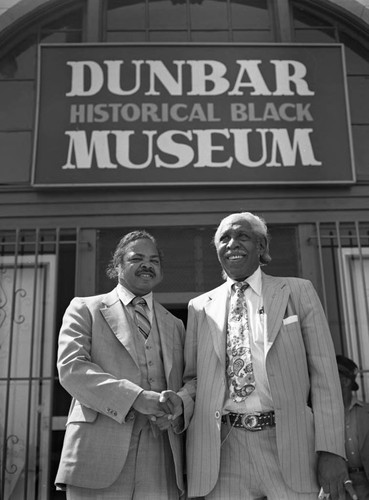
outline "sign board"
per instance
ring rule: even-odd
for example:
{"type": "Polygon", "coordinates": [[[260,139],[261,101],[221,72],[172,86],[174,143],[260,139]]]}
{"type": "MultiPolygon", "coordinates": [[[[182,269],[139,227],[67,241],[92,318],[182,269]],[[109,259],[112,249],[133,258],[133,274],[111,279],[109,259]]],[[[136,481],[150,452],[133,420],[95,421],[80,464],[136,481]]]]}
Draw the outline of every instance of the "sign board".
{"type": "Polygon", "coordinates": [[[154,185],[297,184],[351,183],[355,182],[343,52],[343,45],[247,44],[55,44],[39,46],[38,99],[32,182],[34,186],[154,185]]]}

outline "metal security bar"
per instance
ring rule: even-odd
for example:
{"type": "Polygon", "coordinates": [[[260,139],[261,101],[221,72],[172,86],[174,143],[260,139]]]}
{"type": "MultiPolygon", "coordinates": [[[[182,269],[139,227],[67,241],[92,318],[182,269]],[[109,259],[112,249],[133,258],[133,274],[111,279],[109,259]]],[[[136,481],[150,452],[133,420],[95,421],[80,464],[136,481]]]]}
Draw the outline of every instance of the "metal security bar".
{"type": "Polygon", "coordinates": [[[369,395],[369,249],[369,223],[356,221],[350,222],[336,222],[330,223],[316,222],[316,233],[312,240],[317,246],[322,289],[323,301],[333,335],[336,340],[336,349],[353,359],[360,368],[360,395],[365,401],[369,395]]]}
{"type": "Polygon", "coordinates": [[[77,249],[81,242],[78,229],[57,229],[51,229],[0,231],[0,452],[1,477],[0,475],[1,500],[32,500],[49,498],[51,438],[52,426],[52,405],[55,374],[56,319],[59,314],[57,300],[60,290],[61,281],[58,276],[69,271],[73,273],[72,282],[74,278],[77,249]]]}

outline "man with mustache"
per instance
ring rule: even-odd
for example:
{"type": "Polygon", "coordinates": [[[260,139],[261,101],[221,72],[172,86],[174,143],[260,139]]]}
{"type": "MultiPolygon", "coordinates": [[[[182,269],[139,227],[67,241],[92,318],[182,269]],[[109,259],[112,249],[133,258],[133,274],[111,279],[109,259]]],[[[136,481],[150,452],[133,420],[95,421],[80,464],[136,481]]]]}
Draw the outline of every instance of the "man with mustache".
{"type": "Polygon", "coordinates": [[[117,246],[108,271],[109,277],[118,279],[118,284],[110,293],[85,298],[75,297],[65,312],[59,338],[58,368],[61,385],[72,395],[72,400],[56,483],[58,487],[66,488],[67,500],[97,499],[142,500],[176,500],[184,493],[182,457],[183,453],[182,437],[175,430],[183,425],[182,411],[188,406],[191,411],[192,401],[185,393],[180,400],[175,393],[182,386],[184,329],[183,323],[153,299],[152,289],[162,281],[162,255],[153,236],[145,231],[133,231],[122,238],[117,246]],[[173,396],[176,404],[171,402],[173,396]]]}
{"type": "Polygon", "coordinates": [[[231,214],[222,220],[215,234],[214,241],[226,283],[190,301],[185,346],[185,387],[195,400],[194,412],[187,433],[187,460],[188,494],[189,498],[201,496],[209,500],[316,500],[320,491],[332,500],[345,500],[345,482],[349,479],[345,461],[343,405],[333,344],[321,303],[311,283],[305,279],[268,276],[260,268],[270,261],[267,226],[261,218],[249,212],[231,214]]]}

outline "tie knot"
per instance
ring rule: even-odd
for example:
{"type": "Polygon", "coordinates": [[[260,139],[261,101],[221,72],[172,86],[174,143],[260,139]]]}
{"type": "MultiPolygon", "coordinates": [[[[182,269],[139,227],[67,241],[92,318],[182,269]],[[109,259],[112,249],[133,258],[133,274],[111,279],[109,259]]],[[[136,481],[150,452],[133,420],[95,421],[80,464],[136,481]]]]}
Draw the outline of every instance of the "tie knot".
{"type": "Polygon", "coordinates": [[[146,301],[143,297],[137,296],[133,299],[132,298],[132,303],[134,306],[138,305],[145,306],[147,305],[146,301]]]}
{"type": "Polygon", "coordinates": [[[244,291],[249,287],[249,284],[245,281],[241,282],[236,282],[232,285],[235,291],[239,291],[243,292],[244,291]]]}

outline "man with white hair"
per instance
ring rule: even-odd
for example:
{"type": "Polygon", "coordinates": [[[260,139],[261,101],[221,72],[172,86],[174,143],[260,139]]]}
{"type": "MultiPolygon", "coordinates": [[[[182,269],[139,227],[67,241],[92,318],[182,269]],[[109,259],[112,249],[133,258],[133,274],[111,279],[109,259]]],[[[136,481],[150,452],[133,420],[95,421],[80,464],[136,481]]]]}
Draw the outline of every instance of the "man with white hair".
{"type": "Polygon", "coordinates": [[[261,266],[270,262],[268,229],[262,218],[248,212],[230,215],[222,220],[215,234],[214,242],[225,280],[223,285],[190,301],[185,346],[185,387],[195,400],[194,412],[187,433],[187,468],[189,497],[203,496],[208,500],[254,500],[264,498],[271,500],[316,500],[320,489],[333,500],[345,500],[344,482],[349,478],[345,461],[343,405],[332,339],[320,301],[311,283],[305,279],[272,277],[261,271],[261,266]]]}

